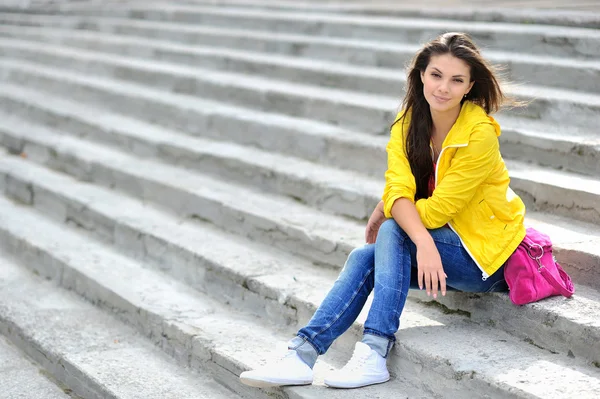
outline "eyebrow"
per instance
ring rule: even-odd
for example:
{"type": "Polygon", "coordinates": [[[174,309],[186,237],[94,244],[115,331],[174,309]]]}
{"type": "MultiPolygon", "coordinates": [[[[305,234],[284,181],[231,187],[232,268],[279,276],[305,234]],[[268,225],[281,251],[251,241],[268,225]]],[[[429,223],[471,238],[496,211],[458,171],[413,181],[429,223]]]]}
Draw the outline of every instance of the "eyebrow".
{"type": "MultiPolygon", "coordinates": [[[[434,67],[431,68],[434,69],[440,73],[441,74],[443,74],[438,68],[434,67]]],[[[452,77],[467,77],[464,75],[455,75],[452,77]]]]}

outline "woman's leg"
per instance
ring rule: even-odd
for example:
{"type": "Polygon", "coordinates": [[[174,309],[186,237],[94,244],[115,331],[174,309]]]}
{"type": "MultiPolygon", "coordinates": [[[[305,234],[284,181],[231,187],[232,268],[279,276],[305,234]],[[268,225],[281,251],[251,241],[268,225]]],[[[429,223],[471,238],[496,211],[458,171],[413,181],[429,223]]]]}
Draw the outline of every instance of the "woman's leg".
{"type": "Polygon", "coordinates": [[[355,320],[365,304],[367,298],[373,287],[373,274],[375,245],[366,245],[351,252],[343,269],[332,288],[307,325],[298,332],[298,336],[288,343],[288,352],[279,360],[253,370],[243,372],[240,376],[241,381],[246,384],[257,387],[263,387],[283,385],[302,385],[311,383],[313,378],[312,368],[319,354],[325,353],[333,341],[347,329],[355,320]]]}
{"type": "Polygon", "coordinates": [[[354,388],[381,383],[389,380],[389,374],[386,363],[386,358],[395,340],[394,335],[398,328],[400,315],[404,307],[410,284],[412,263],[408,237],[397,224],[391,219],[384,222],[381,226],[375,243],[374,266],[374,286],[373,301],[366,321],[364,334],[362,342],[357,343],[351,359],[342,369],[329,375],[324,381],[326,385],[338,388],[354,388]]]}
{"type": "MultiPolygon", "coordinates": [[[[458,235],[453,230],[448,227],[444,227],[429,231],[435,243],[441,258],[444,271],[447,276],[446,283],[449,290],[468,292],[506,292],[508,288],[504,279],[503,266],[491,276],[484,280],[482,272],[463,246],[458,235]]],[[[416,248],[410,239],[408,243],[413,259],[413,274],[415,277],[417,272],[416,259],[416,248]]],[[[411,288],[419,288],[414,277],[411,282],[411,288]]]]}
{"type": "Polygon", "coordinates": [[[307,325],[300,330],[295,338],[289,342],[288,347],[297,351],[299,356],[311,367],[316,363],[317,356],[325,353],[336,338],[342,334],[349,328],[359,315],[373,287],[374,281],[374,266],[375,244],[368,244],[352,250],[337,280],[307,325]]]}
{"type": "Polygon", "coordinates": [[[376,240],[374,278],[375,282],[373,300],[364,328],[364,334],[363,341],[383,357],[387,356],[395,340],[395,334],[399,327],[399,320],[406,301],[411,280],[411,267],[413,263],[409,237],[392,218],[382,224],[376,240]]]}
{"type": "MultiPolygon", "coordinates": [[[[374,283],[374,298],[365,325],[363,341],[385,358],[395,341],[395,334],[399,327],[400,316],[405,304],[409,288],[418,290],[416,254],[416,246],[392,218],[382,224],[377,239],[375,251],[374,283]]],[[[444,271],[448,277],[446,281],[448,289],[469,292],[498,292],[507,290],[502,268],[484,281],[482,272],[464,248],[458,235],[447,226],[437,229],[429,230],[441,258],[444,271]]]]}

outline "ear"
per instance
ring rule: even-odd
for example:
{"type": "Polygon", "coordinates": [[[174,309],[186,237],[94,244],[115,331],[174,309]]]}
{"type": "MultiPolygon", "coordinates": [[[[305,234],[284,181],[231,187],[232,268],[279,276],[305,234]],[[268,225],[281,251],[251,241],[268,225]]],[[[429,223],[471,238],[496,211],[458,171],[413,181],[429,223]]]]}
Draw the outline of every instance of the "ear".
{"type": "Polygon", "coordinates": [[[420,74],[421,80],[424,85],[424,71],[421,71],[420,74]]]}
{"type": "Polygon", "coordinates": [[[469,85],[469,87],[466,93],[464,94],[468,94],[471,90],[475,82],[473,80],[469,85]]]}

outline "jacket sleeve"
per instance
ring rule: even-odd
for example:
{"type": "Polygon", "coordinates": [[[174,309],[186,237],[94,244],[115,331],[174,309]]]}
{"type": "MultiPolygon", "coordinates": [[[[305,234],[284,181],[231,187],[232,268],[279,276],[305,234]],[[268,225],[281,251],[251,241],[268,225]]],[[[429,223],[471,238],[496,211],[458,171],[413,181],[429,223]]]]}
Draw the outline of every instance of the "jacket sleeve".
{"type": "Polygon", "coordinates": [[[425,227],[431,229],[442,227],[451,220],[465,208],[474,196],[478,188],[489,176],[500,155],[498,139],[494,127],[488,124],[482,124],[475,127],[467,146],[457,149],[448,169],[443,178],[437,185],[431,197],[417,201],[415,205],[425,227]]]}
{"type": "Polygon", "coordinates": [[[416,187],[415,179],[412,173],[405,149],[405,131],[408,125],[402,120],[400,120],[392,126],[390,140],[387,145],[386,149],[388,158],[388,168],[385,174],[386,181],[384,191],[382,198],[384,202],[384,213],[387,218],[392,218],[391,211],[393,205],[396,200],[400,198],[407,198],[414,202],[416,187]]]}

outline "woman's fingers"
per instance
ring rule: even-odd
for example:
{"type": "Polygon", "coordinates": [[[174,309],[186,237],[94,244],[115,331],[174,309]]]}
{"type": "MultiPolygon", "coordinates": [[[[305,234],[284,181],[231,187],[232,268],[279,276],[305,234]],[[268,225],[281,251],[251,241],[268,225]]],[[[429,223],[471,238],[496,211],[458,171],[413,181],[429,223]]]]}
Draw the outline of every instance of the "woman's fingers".
{"type": "Polygon", "coordinates": [[[434,299],[437,299],[438,287],[438,283],[439,283],[438,279],[438,275],[437,272],[432,272],[431,275],[431,291],[434,299]]]}
{"type": "Polygon", "coordinates": [[[371,244],[375,242],[375,232],[372,227],[368,226],[365,233],[365,240],[367,244],[371,244]]]}
{"type": "Polygon", "coordinates": [[[445,296],[446,294],[447,289],[446,284],[446,277],[447,277],[443,270],[438,271],[438,272],[440,287],[442,296],[445,296]]]}
{"type": "Polygon", "coordinates": [[[447,291],[446,280],[447,276],[445,274],[443,270],[429,271],[424,271],[420,269],[418,271],[418,281],[419,289],[423,289],[424,285],[428,296],[433,295],[433,299],[437,299],[438,288],[441,292],[442,296],[445,296],[447,291]]]}

